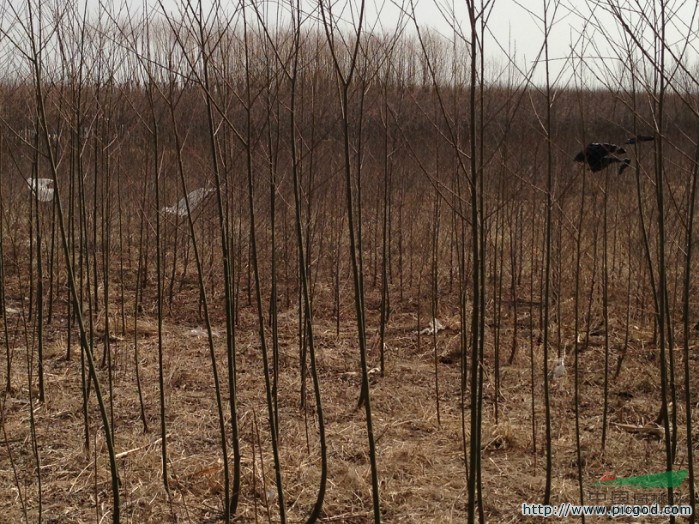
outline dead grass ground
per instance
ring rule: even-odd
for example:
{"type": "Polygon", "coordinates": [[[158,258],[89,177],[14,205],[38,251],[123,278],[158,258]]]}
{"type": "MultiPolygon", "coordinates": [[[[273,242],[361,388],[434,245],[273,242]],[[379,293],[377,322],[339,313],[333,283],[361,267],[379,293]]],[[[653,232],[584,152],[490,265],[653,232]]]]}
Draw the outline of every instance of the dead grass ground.
{"type": "MultiPolygon", "coordinates": [[[[143,432],[135,383],[133,333],[114,343],[114,371],[111,401],[121,486],[123,523],[214,522],[222,515],[223,465],[210,359],[206,339],[189,333],[197,324],[193,299],[182,296],[172,320],[165,320],[164,354],[170,494],[163,489],[160,462],[157,346],[153,318],[140,318],[139,361],[149,432],[143,432]]],[[[386,376],[371,375],[371,393],[384,522],[457,522],[466,519],[467,483],[464,463],[459,365],[439,363],[439,422],[437,418],[432,337],[416,336],[417,318],[409,303],[396,307],[387,334],[386,376]]],[[[47,401],[32,400],[40,461],[42,522],[106,522],[111,520],[111,494],[108,459],[93,393],[90,398],[90,451],[84,449],[79,351],[66,362],[65,327],[59,324],[48,327],[45,361],[47,401]]],[[[484,392],[482,480],[488,522],[519,522],[522,502],[541,502],[545,483],[545,438],[541,346],[534,346],[535,401],[532,407],[528,330],[521,328],[518,355],[511,367],[504,363],[512,337],[507,320],[501,330],[502,349],[501,390],[496,421],[492,336],[489,330],[484,392]]],[[[580,354],[580,435],[586,498],[596,489],[592,485],[608,470],[620,477],[665,471],[665,444],[660,437],[628,431],[615,423],[642,425],[656,418],[659,407],[658,351],[649,342],[650,332],[634,328],[620,378],[610,382],[609,426],[605,453],[601,449],[604,348],[594,343],[580,354]]],[[[339,337],[329,308],[316,307],[315,332],[328,446],[329,477],[323,513],[323,522],[370,522],[372,505],[369,461],[364,411],[355,409],[359,390],[358,353],[351,307],[346,310],[339,337]]],[[[255,311],[243,307],[237,332],[238,364],[238,412],[241,435],[242,490],[237,522],[262,522],[279,520],[255,311]]],[[[281,369],[279,387],[280,447],[286,505],[290,522],[302,521],[314,504],[319,480],[319,449],[311,382],[308,378],[307,411],[301,410],[296,311],[291,309],[280,316],[281,369]]],[[[39,492],[30,428],[26,346],[16,337],[13,362],[12,392],[3,395],[0,467],[0,524],[38,520],[39,492]]],[[[553,468],[553,503],[578,501],[572,356],[568,355],[568,375],[551,386],[553,468]]],[[[448,329],[438,335],[438,354],[452,344],[458,332],[458,311],[443,305],[441,317],[448,329]]],[[[215,338],[217,364],[222,380],[229,445],[231,431],[223,337],[215,338]]],[[[678,406],[680,425],[676,468],[687,467],[683,406],[678,406]]],[[[101,387],[107,394],[108,372],[100,370],[101,387]]],[[[376,343],[370,355],[371,367],[379,365],[376,343]]],[[[377,326],[377,311],[371,310],[370,321],[377,326]]],[[[613,349],[610,361],[613,370],[617,350],[613,349]]],[[[226,331],[219,318],[214,329],[226,331]]],[[[682,358],[678,350],[674,358],[679,366],[682,358]]]]}

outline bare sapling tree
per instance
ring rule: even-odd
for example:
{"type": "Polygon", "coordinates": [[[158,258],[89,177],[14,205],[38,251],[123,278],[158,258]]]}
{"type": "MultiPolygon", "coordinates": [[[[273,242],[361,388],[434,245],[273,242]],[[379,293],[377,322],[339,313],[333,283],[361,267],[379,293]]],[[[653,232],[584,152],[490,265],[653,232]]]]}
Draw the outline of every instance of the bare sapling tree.
{"type": "Polygon", "coordinates": [[[362,266],[359,233],[361,229],[356,222],[353,171],[359,171],[359,165],[352,169],[350,136],[354,123],[350,118],[350,93],[357,68],[357,60],[361,41],[366,5],[362,0],[354,13],[357,17],[357,22],[354,28],[354,42],[347,42],[343,36],[331,3],[319,2],[319,8],[338,87],[343,143],[343,163],[350,256],[354,288],[354,298],[360,358],[361,390],[359,405],[364,405],[365,411],[372,484],[373,514],[374,522],[378,524],[381,519],[378,471],[376,456],[376,446],[374,438],[368,375],[366,329],[362,266]]]}
{"type": "MultiPolygon", "coordinates": [[[[66,225],[61,198],[57,164],[53,148],[47,146],[47,158],[52,180],[62,247],[71,296],[80,334],[81,348],[85,355],[99,408],[109,459],[113,500],[112,513],[112,520],[116,523],[120,521],[120,497],[119,490],[120,484],[114,448],[113,435],[96,369],[92,345],[88,339],[82,315],[82,306],[75,281],[73,267],[71,262],[66,225]]],[[[43,61],[42,51],[45,47],[44,35],[39,29],[45,22],[42,11],[32,2],[27,2],[25,14],[10,6],[12,16],[28,41],[29,50],[25,51],[22,47],[17,47],[17,51],[24,55],[32,70],[40,133],[45,144],[50,144],[48,117],[45,104],[43,72],[46,65],[43,61]]],[[[14,41],[15,46],[20,45],[14,41]]]]}

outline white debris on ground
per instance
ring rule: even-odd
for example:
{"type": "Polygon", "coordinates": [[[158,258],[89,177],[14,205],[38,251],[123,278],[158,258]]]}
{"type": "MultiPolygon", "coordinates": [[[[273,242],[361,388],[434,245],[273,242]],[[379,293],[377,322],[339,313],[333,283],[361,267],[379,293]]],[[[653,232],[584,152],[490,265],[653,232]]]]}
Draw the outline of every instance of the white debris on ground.
{"type": "MultiPolygon", "coordinates": [[[[361,372],[357,371],[348,371],[340,374],[340,377],[342,380],[355,382],[361,379],[361,372]]],[[[380,368],[374,367],[367,370],[367,376],[370,381],[376,381],[380,376],[380,368]]]]}
{"type": "Polygon", "coordinates": [[[427,327],[419,331],[415,331],[414,333],[422,335],[431,335],[446,328],[438,319],[434,318],[427,327]]]}
{"type": "Polygon", "coordinates": [[[204,199],[208,194],[214,190],[213,188],[200,188],[190,192],[187,197],[180,200],[176,206],[167,206],[162,208],[162,212],[170,214],[174,214],[177,216],[187,216],[187,198],[189,201],[190,210],[193,211],[204,199]]]}
{"type": "Polygon", "coordinates": [[[26,180],[32,192],[36,194],[39,201],[45,202],[49,202],[53,200],[54,193],[53,184],[53,180],[49,178],[41,178],[35,179],[31,178],[26,180]]]}
{"type": "Polygon", "coordinates": [[[6,314],[11,315],[15,315],[20,313],[21,311],[17,308],[10,307],[6,307],[5,310],[6,314]]]}
{"type": "Polygon", "coordinates": [[[268,503],[271,504],[275,503],[277,499],[278,495],[277,491],[275,487],[271,487],[267,489],[266,494],[268,503]]]}
{"type": "Polygon", "coordinates": [[[567,373],[565,365],[565,352],[563,355],[557,359],[557,363],[552,372],[552,380],[557,381],[565,377],[567,373]]]}
{"type": "MultiPolygon", "coordinates": [[[[208,336],[207,331],[207,330],[201,327],[197,326],[196,328],[190,330],[189,335],[195,337],[204,337],[208,336]]],[[[216,338],[220,337],[219,333],[217,331],[213,330],[212,331],[212,336],[216,338]]]]}

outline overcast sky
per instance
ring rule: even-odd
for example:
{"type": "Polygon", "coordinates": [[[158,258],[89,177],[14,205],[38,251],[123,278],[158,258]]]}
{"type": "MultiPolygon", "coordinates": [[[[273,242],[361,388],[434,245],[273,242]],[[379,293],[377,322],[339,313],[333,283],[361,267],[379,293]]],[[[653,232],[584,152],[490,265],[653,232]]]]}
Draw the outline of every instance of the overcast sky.
{"type": "MultiPolygon", "coordinates": [[[[653,9],[659,9],[660,0],[536,0],[490,0],[491,10],[489,14],[485,42],[486,54],[494,70],[503,68],[512,60],[522,70],[529,70],[534,64],[543,42],[543,25],[544,5],[548,4],[549,23],[553,22],[549,38],[550,67],[552,78],[560,86],[570,84],[574,68],[583,72],[586,84],[599,84],[591,67],[608,78],[622,70],[618,49],[625,49],[624,41],[628,39],[619,23],[610,13],[609,4],[621,4],[624,10],[624,19],[652,54],[652,30],[650,25],[637,23],[642,17],[639,12],[653,20],[653,9]],[[581,55],[587,65],[580,69],[581,55]],[[645,30],[637,29],[643,25],[645,30]]],[[[405,32],[415,33],[414,23],[400,12],[414,12],[421,30],[430,28],[448,39],[454,38],[454,24],[461,27],[462,34],[468,34],[468,17],[465,0],[366,0],[367,6],[364,30],[393,32],[402,19],[405,32]]],[[[684,48],[683,62],[690,67],[696,67],[699,54],[699,23],[696,18],[697,0],[665,0],[668,21],[667,40],[678,56],[684,48]]],[[[322,0],[324,4],[333,3],[333,12],[344,20],[348,27],[356,24],[356,11],[359,0],[322,0]]],[[[248,4],[254,1],[271,15],[277,7],[286,13],[291,0],[244,0],[248,4]]],[[[301,0],[303,8],[312,17],[317,17],[318,2],[314,0],[301,0]]],[[[161,0],[168,12],[175,13],[181,10],[182,0],[161,0]]],[[[145,2],[159,10],[159,0],[126,0],[136,10],[145,2]]],[[[226,11],[233,11],[241,4],[235,0],[218,0],[226,11]]],[[[543,62],[539,62],[533,80],[540,82],[544,79],[543,62]]],[[[125,0],[83,0],[97,6],[98,2],[119,4],[125,0]]],[[[213,0],[202,0],[205,6],[210,6],[213,0]]]]}
{"type": "MultiPolygon", "coordinates": [[[[531,68],[542,46],[544,5],[548,4],[549,23],[553,20],[549,41],[550,68],[554,79],[562,72],[558,83],[567,84],[572,74],[571,56],[583,56],[590,66],[608,68],[608,73],[622,68],[609,42],[623,43],[627,37],[619,24],[609,12],[609,3],[622,4],[625,21],[632,27],[637,25],[640,10],[652,19],[653,10],[659,8],[660,0],[542,0],[490,0],[491,7],[485,44],[486,54],[494,63],[504,66],[508,60],[514,60],[520,68],[531,68]]],[[[415,11],[417,21],[422,29],[431,28],[451,39],[454,33],[453,24],[461,25],[464,34],[468,34],[468,17],[465,0],[367,0],[365,30],[370,27],[392,32],[401,19],[401,11],[415,11]]],[[[693,65],[699,53],[698,21],[694,17],[697,0],[665,0],[668,17],[668,41],[678,49],[689,39],[691,45],[685,59],[693,65]]],[[[336,12],[350,24],[356,23],[356,7],[359,0],[332,0],[336,12]]],[[[637,37],[646,39],[647,47],[652,48],[650,27],[646,24],[645,34],[638,30],[637,37]]],[[[311,12],[317,9],[317,1],[301,0],[305,10],[311,12]]],[[[272,13],[274,5],[281,5],[285,11],[289,4],[288,0],[280,2],[263,2],[272,13]]],[[[414,32],[414,23],[404,16],[405,32],[414,32]]],[[[163,0],[166,6],[177,10],[178,0],[163,0]]],[[[544,78],[544,70],[540,65],[534,78],[540,81],[544,78]]],[[[595,83],[594,74],[587,70],[586,81],[595,83]]],[[[222,1],[223,6],[237,6],[237,2],[222,1]]]]}
{"type": "MultiPolygon", "coordinates": [[[[542,47],[544,6],[548,4],[548,22],[553,21],[549,38],[550,67],[553,79],[563,70],[559,82],[567,83],[572,73],[571,56],[583,57],[590,66],[605,64],[605,68],[615,70],[621,67],[615,49],[610,43],[623,43],[627,38],[621,25],[610,12],[609,3],[622,4],[624,11],[624,20],[631,27],[639,28],[640,10],[652,20],[654,9],[659,9],[660,0],[562,0],[555,2],[548,0],[493,0],[488,19],[485,44],[486,54],[501,65],[507,62],[507,55],[522,67],[531,67],[542,47]]],[[[685,60],[695,66],[699,52],[699,23],[696,18],[697,0],[666,0],[667,41],[678,53],[688,39],[690,47],[686,49],[685,60]]],[[[448,38],[453,36],[453,19],[461,24],[464,33],[468,34],[468,17],[465,0],[414,0],[418,23],[424,27],[432,27],[448,38]]],[[[376,0],[369,0],[372,4],[370,20],[378,18],[386,28],[394,27],[401,11],[395,3],[385,4],[377,16],[376,0]]],[[[645,31],[636,28],[635,34],[651,50],[652,30],[646,25],[645,31]]],[[[539,66],[535,79],[543,80],[544,68],[539,66]]],[[[595,82],[594,76],[588,69],[586,81],[595,82]]]]}

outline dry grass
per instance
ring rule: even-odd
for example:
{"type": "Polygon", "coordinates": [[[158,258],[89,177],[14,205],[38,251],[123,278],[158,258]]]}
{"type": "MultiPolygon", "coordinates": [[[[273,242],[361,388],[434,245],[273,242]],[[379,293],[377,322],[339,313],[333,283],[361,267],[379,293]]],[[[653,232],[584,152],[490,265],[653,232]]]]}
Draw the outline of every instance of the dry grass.
{"type": "MultiPolygon", "coordinates": [[[[143,432],[135,383],[132,333],[114,344],[114,390],[111,398],[125,522],[211,522],[221,517],[223,467],[210,361],[206,339],[190,335],[197,322],[165,322],[165,368],[170,496],[163,489],[160,464],[156,341],[153,318],[140,319],[139,353],[149,432],[143,432]]],[[[467,501],[467,478],[464,464],[458,364],[439,364],[441,425],[436,414],[432,337],[417,338],[415,314],[399,310],[392,316],[387,338],[387,368],[384,378],[372,373],[372,404],[380,474],[383,518],[387,522],[439,522],[464,521],[467,501]]],[[[45,360],[47,396],[45,403],[33,402],[41,466],[43,518],[44,522],[95,522],[110,519],[111,497],[108,461],[94,396],[90,396],[90,450],[85,452],[80,386],[80,358],[65,361],[65,334],[60,326],[49,328],[45,360]]],[[[608,469],[622,476],[664,471],[664,443],[653,435],[639,434],[618,427],[615,423],[642,425],[658,416],[657,351],[647,343],[649,332],[634,331],[621,376],[610,384],[610,422],[606,453],[601,452],[603,349],[594,345],[580,354],[581,376],[580,422],[585,491],[608,469]]],[[[535,347],[536,385],[536,452],[533,445],[528,334],[521,329],[521,346],[513,366],[503,365],[499,420],[494,419],[495,390],[490,355],[484,386],[482,478],[486,515],[491,522],[519,522],[521,502],[542,500],[545,472],[541,347],[535,347]]],[[[328,441],[329,477],[323,515],[326,522],[368,522],[371,518],[371,485],[364,411],[355,409],[359,387],[356,332],[348,314],[338,337],[329,310],[317,306],[316,342],[328,441]]],[[[238,518],[240,522],[278,521],[261,360],[253,309],[242,309],[237,334],[238,360],[238,409],[241,434],[242,490],[238,518]]],[[[301,521],[315,502],[319,478],[319,451],[310,378],[305,412],[299,406],[300,383],[295,310],[280,316],[281,371],[279,388],[280,440],[285,495],[290,521],[301,521]]],[[[38,484],[31,444],[25,348],[18,345],[14,352],[13,391],[3,397],[3,432],[0,448],[0,522],[22,522],[24,505],[31,521],[38,519],[38,484]]],[[[554,452],[553,502],[578,501],[572,370],[573,358],[568,356],[568,376],[552,385],[552,444],[554,452]]],[[[454,343],[459,319],[444,307],[447,330],[438,335],[438,353],[454,343]]],[[[219,371],[225,371],[224,338],[215,338],[219,371]]],[[[677,467],[685,465],[685,431],[680,428],[677,467]]],[[[369,358],[372,366],[379,364],[376,343],[369,358]]],[[[101,369],[101,387],[107,392],[107,374],[101,369]]],[[[502,328],[502,341],[512,336],[508,328],[502,328]]]]}

